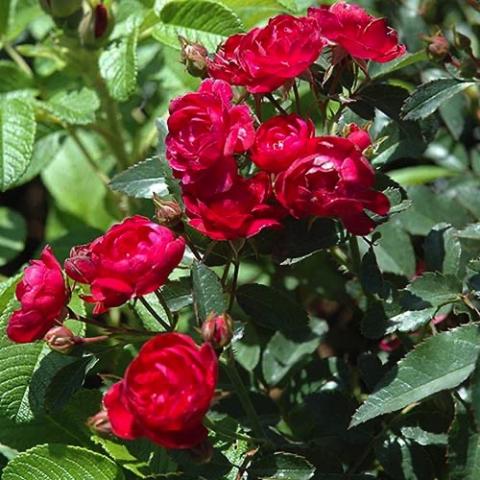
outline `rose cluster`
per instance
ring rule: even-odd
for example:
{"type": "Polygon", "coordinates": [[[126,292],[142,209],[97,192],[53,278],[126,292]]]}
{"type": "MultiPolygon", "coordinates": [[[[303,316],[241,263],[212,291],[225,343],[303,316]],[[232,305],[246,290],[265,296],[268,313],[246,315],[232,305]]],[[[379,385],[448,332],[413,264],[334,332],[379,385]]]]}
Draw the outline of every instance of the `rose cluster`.
{"type": "Polygon", "coordinates": [[[298,218],[313,216],[338,218],[352,234],[367,235],[376,226],[366,211],[383,216],[389,212],[389,202],[386,196],[374,189],[375,171],[363,153],[370,144],[369,134],[352,124],[347,138],[329,135],[317,135],[312,121],[295,113],[286,112],[262,122],[255,118],[243,95],[232,90],[232,85],[245,87],[248,92],[255,95],[257,106],[264,94],[271,100],[271,91],[282,87],[287,93],[298,77],[313,82],[310,68],[327,46],[332,49],[332,60],[349,56],[354,61],[363,65],[366,60],[385,62],[404,54],[406,48],[398,42],[397,32],[387,26],[385,20],[372,17],[359,7],[340,2],[330,7],[311,8],[305,18],[282,15],[272,18],[265,27],[253,29],[247,33],[231,36],[207,62],[209,78],[203,80],[198,91],[189,93],[172,101],[168,120],[167,159],[182,188],[186,210],[191,226],[214,240],[230,240],[254,236],[264,229],[281,227],[283,218],[288,215],[298,218]]]}

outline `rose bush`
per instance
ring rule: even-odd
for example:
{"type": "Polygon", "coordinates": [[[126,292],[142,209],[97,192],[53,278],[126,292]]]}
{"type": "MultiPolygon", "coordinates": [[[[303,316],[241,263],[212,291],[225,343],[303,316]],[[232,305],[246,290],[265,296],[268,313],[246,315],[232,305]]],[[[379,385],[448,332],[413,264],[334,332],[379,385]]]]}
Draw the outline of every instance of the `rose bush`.
{"type": "Polygon", "coordinates": [[[480,168],[479,151],[480,59],[474,35],[480,8],[475,1],[412,2],[280,0],[66,1],[0,1],[0,475],[3,480],[129,480],[155,478],[227,480],[289,479],[294,480],[453,480],[478,478],[480,272],[480,168]]]}

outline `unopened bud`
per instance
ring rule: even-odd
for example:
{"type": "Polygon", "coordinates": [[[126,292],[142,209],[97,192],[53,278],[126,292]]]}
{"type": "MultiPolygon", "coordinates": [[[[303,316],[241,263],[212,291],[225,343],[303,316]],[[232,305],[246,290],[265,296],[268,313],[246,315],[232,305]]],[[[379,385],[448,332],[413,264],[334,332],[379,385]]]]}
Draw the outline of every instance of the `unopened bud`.
{"type": "Polygon", "coordinates": [[[428,38],[429,43],[427,48],[429,53],[436,59],[442,60],[449,55],[450,46],[447,39],[441,34],[438,34],[428,38]]]}
{"type": "Polygon", "coordinates": [[[78,11],[82,9],[82,0],[40,0],[40,4],[42,8],[45,12],[53,17],[62,18],[68,17],[74,14],[78,11]]]}
{"type": "Polygon", "coordinates": [[[189,41],[183,37],[179,37],[182,49],[182,63],[184,63],[189,73],[195,77],[205,78],[207,75],[207,63],[208,51],[202,44],[189,41]]]}
{"type": "Polygon", "coordinates": [[[174,200],[166,200],[154,195],[153,200],[155,208],[156,217],[159,223],[164,226],[173,227],[177,225],[181,221],[183,213],[181,208],[179,204],[174,200]]]}
{"type": "Polygon", "coordinates": [[[99,4],[88,12],[82,20],[79,26],[79,34],[82,45],[89,47],[96,48],[100,47],[108,38],[113,28],[114,22],[113,17],[107,7],[103,4],[99,4]]]}
{"type": "Polygon", "coordinates": [[[44,338],[45,341],[49,346],[52,350],[62,353],[68,353],[76,344],[76,338],[71,330],[64,326],[57,326],[50,329],[47,333],[44,338]]]}
{"type": "Polygon", "coordinates": [[[107,411],[103,409],[95,415],[91,417],[87,420],[87,426],[93,430],[100,434],[107,435],[112,433],[111,423],[110,422],[107,411]]]}
{"type": "Polygon", "coordinates": [[[189,453],[193,461],[198,464],[205,464],[210,462],[214,454],[214,450],[212,445],[208,439],[207,439],[202,442],[196,446],[188,450],[189,453]]]}
{"type": "Polygon", "coordinates": [[[205,342],[211,343],[213,347],[217,349],[225,347],[230,343],[233,336],[233,327],[234,327],[232,318],[226,313],[219,315],[212,313],[206,319],[202,325],[201,329],[202,337],[205,342]]]}

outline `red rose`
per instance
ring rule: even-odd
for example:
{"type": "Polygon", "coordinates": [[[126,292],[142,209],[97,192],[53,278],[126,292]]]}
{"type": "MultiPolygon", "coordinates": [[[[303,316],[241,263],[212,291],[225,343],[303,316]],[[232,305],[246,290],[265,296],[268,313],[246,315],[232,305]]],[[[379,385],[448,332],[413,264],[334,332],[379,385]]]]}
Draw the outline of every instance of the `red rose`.
{"type": "Polygon", "coordinates": [[[203,419],[210,406],[217,382],[218,366],[217,358],[211,345],[207,343],[199,348],[189,336],[176,333],[168,333],[156,336],[143,345],[139,353],[127,369],[123,380],[111,387],[104,399],[104,405],[107,410],[113,433],[121,438],[130,440],[140,437],[145,437],[166,448],[178,449],[194,447],[207,438],[207,430],[202,424],[203,419]]]}
{"type": "Polygon", "coordinates": [[[229,191],[204,199],[200,199],[186,194],[184,197],[187,214],[190,218],[190,225],[212,239],[217,240],[229,240],[252,237],[265,228],[272,227],[279,227],[284,210],[268,203],[271,194],[270,181],[266,173],[261,173],[250,179],[238,178],[229,191]]]}
{"type": "Polygon", "coordinates": [[[43,251],[40,260],[33,260],[25,270],[23,278],[16,288],[16,296],[21,304],[21,308],[12,314],[7,329],[7,335],[13,341],[19,343],[28,343],[42,338],[56,322],[63,320],[66,312],[65,307],[69,299],[69,294],[65,284],[61,266],[53,254],[51,249],[48,245],[43,251]]]}
{"type": "Polygon", "coordinates": [[[303,17],[299,18],[288,15],[280,15],[270,19],[266,27],[253,29],[247,33],[232,36],[221,46],[214,59],[208,62],[208,70],[211,77],[224,80],[232,84],[246,86],[248,91],[252,93],[267,93],[272,91],[298,76],[316,61],[325,43],[314,19],[303,17]]]}
{"type": "Polygon", "coordinates": [[[396,31],[389,27],[385,19],[373,17],[360,7],[340,1],[329,7],[309,8],[308,15],[316,19],[320,27],[322,35],[331,42],[341,47],[353,57],[365,60],[371,60],[382,63],[390,61],[404,54],[407,48],[403,45],[398,43],[398,35],[396,31]]]}
{"type": "Polygon", "coordinates": [[[273,117],[261,125],[257,131],[255,141],[251,151],[251,157],[253,162],[260,168],[268,172],[277,173],[287,169],[293,161],[302,156],[308,151],[309,144],[315,133],[315,128],[313,124],[310,120],[305,120],[296,114],[286,115],[273,117]]]}
{"type": "Polygon", "coordinates": [[[373,190],[375,176],[373,168],[355,145],[347,139],[330,136],[316,138],[315,153],[299,159],[292,164],[287,171],[280,174],[275,184],[275,188],[278,200],[287,208],[294,217],[298,218],[310,215],[325,217],[337,217],[341,219],[347,229],[352,233],[358,235],[366,235],[374,228],[375,224],[363,210],[367,209],[380,215],[387,215],[389,208],[389,202],[387,197],[382,193],[373,190]]]}
{"type": "Polygon", "coordinates": [[[166,139],[167,157],[170,165],[181,179],[183,183],[190,183],[195,180],[195,176],[214,166],[218,163],[224,162],[226,157],[232,157],[234,153],[240,153],[245,151],[252,145],[254,138],[254,129],[252,117],[248,105],[232,105],[232,89],[227,83],[221,80],[208,79],[203,81],[198,91],[187,94],[172,101],[170,105],[170,116],[168,120],[168,135],[166,139]]]}
{"type": "Polygon", "coordinates": [[[70,258],[65,261],[66,273],[77,282],[90,284],[91,294],[84,299],[95,304],[94,313],[98,314],[111,307],[119,306],[131,298],[151,293],[164,284],[172,270],[180,263],[184,252],[185,244],[182,238],[176,239],[172,231],[167,228],[154,223],[141,216],[134,216],[110,228],[106,233],[89,244],[72,249],[70,258]]]}

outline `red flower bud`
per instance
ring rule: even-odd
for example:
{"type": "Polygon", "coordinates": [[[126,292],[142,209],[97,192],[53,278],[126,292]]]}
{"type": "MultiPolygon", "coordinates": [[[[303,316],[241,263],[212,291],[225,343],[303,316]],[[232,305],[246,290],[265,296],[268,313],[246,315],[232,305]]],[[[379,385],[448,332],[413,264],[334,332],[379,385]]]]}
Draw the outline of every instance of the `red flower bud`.
{"type": "Polygon", "coordinates": [[[442,34],[438,34],[431,37],[426,37],[426,39],[429,43],[428,44],[428,52],[435,58],[442,60],[449,55],[449,42],[442,34]]]}
{"type": "Polygon", "coordinates": [[[156,217],[160,225],[173,228],[178,225],[181,221],[183,214],[182,208],[176,201],[172,200],[165,200],[161,198],[154,194],[153,200],[155,207],[155,211],[156,217]]]}
{"type": "Polygon", "coordinates": [[[183,37],[179,37],[182,48],[182,63],[184,63],[189,73],[194,77],[205,78],[207,75],[207,63],[208,51],[202,44],[189,41],[183,37]]]}
{"type": "Polygon", "coordinates": [[[97,48],[101,46],[108,38],[114,26],[114,20],[110,12],[104,4],[98,4],[84,16],[79,26],[79,33],[80,39],[83,45],[88,47],[97,48]]]}
{"type": "Polygon", "coordinates": [[[211,343],[214,348],[217,349],[222,348],[230,344],[233,334],[233,319],[226,313],[219,315],[212,313],[207,318],[202,325],[201,329],[202,337],[205,342],[211,343]]]}
{"type": "Polygon", "coordinates": [[[71,330],[64,326],[55,326],[49,330],[46,334],[44,338],[45,341],[49,346],[52,350],[62,353],[67,353],[74,347],[77,342],[75,336],[71,330]]]}
{"type": "Polygon", "coordinates": [[[98,433],[104,435],[108,435],[112,433],[112,429],[108,415],[107,411],[103,408],[102,410],[87,420],[87,426],[98,433]]]}

